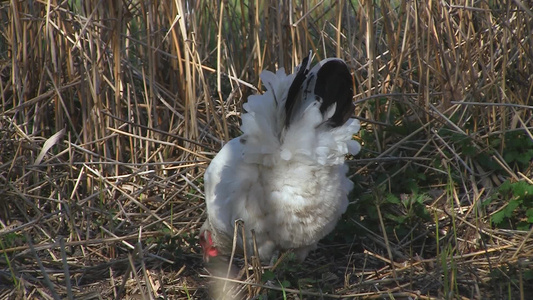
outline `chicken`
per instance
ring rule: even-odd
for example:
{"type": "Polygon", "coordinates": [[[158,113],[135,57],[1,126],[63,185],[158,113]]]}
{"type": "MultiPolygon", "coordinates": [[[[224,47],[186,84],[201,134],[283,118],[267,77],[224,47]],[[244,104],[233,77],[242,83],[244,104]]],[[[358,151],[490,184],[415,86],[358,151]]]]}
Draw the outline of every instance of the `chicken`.
{"type": "MultiPolygon", "coordinates": [[[[318,241],[331,232],[348,205],[348,194],[354,185],[346,176],[348,169],[344,162],[346,154],[356,155],[360,150],[360,144],[351,138],[361,128],[358,120],[349,118],[354,113],[353,96],[353,81],[349,69],[343,60],[335,58],[324,59],[309,71],[311,54],[305,58],[295,74],[286,75],[283,68],[274,73],[264,70],[260,76],[266,89],[264,94],[250,96],[244,107],[246,113],[242,115],[242,135],[228,142],[213,159],[204,175],[207,218],[200,230],[200,241],[206,261],[216,256],[229,254],[232,248],[235,220],[242,220],[246,229],[246,249],[249,255],[253,254],[252,229],[254,232],[259,256],[262,262],[267,262],[280,251],[292,249],[300,261],[304,260],[310,251],[316,248],[318,241]]],[[[243,251],[243,239],[239,236],[237,243],[238,250],[243,251]]]]}

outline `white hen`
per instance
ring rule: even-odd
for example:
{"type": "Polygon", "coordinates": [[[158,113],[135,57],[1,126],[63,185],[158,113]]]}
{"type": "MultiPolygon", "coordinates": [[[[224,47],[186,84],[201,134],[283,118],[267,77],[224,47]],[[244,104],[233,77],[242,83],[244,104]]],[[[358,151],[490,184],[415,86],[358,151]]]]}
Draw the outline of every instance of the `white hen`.
{"type": "MultiPolygon", "coordinates": [[[[282,68],[276,74],[264,70],[260,76],[267,91],[262,95],[251,95],[243,108],[248,112],[242,115],[242,135],[228,142],[215,157],[207,169],[204,178],[206,202],[208,217],[201,229],[200,240],[206,260],[220,254],[227,254],[231,251],[235,220],[242,220],[247,231],[246,248],[250,255],[253,248],[250,230],[254,230],[260,259],[265,262],[270,260],[274,252],[292,249],[300,260],[304,260],[310,250],[316,248],[317,242],[332,230],[348,205],[347,196],[354,184],[346,177],[347,167],[344,163],[344,156],[349,153],[355,155],[360,151],[360,144],[351,137],[360,129],[359,121],[350,118],[354,111],[352,77],[344,61],[336,58],[325,59],[309,70],[310,56],[303,60],[296,74],[286,75],[282,68]]],[[[242,252],[243,241],[241,236],[236,243],[242,252]]]]}

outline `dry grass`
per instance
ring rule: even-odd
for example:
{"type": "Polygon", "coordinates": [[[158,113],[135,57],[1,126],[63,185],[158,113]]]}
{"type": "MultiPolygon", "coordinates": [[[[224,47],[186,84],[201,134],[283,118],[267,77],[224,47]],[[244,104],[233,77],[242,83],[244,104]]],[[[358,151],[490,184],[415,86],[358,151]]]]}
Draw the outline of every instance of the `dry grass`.
{"type": "Polygon", "coordinates": [[[475,298],[530,298],[532,283],[533,230],[518,230],[514,223],[496,227],[489,218],[504,209],[508,199],[495,192],[504,181],[533,183],[533,162],[518,163],[506,158],[509,141],[507,134],[516,134],[523,146],[533,137],[533,7],[529,1],[428,1],[383,1],[379,2],[295,1],[89,1],[13,1],[0,3],[0,98],[0,299],[186,298],[208,298],[208,286],[220,280],[207,276],[194,235],[205,216],[201,181],[204,169],[223,142],[237,135],[241,107],[247,96],[261,89],[258,75],[262,69],[291,68],[312,49],[319,59],[333,55],[345,59],[353,70],[357,85],[357,116],[361,119],[364,153],[351,161],[357,191],[352,208],[356,209],[366,194],[380,204],[388,192],[404,198],[417,196],[402,187],[406,179],[419,178],[415,185],[431,218],[418,220],[407,240],[398,236],[387,218],[386,206],[376,205],[377,227],[369,228],[363,220],[365,213],[347,214],[335,235],[301,265],[283,260],[272,272],[257,266],[228,287],[243,297],[268,294],[272,298],[475,298]],[[287,290],[279,287],[284,278],[292,284],[287,290]],[[274,274],[276,278],[267,282],[260,277],[274,274]]]}

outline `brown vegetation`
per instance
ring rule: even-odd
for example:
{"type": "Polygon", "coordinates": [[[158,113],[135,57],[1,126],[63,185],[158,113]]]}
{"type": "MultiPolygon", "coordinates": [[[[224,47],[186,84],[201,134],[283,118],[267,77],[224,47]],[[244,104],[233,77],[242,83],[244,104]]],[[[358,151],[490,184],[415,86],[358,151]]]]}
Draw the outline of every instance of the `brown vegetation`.
{"type": "Polygon", "coordinates": [[[497,191],[502,182],[533,184],[533,165],[530,154],[533,124],[533,7],[529,1],[378,1],[220,1],[13,1],[0,3],[0,299],[77,299],[143,297],[207,299],[209,285],[220,280],[207,276],[195,237],[204,217],[202,177],[205,166],[225,141],[239,134],[239,118],[246,96],[260,91],[259,71],[281,67],[291,70],[311,49],[316,53],[316,60],[335,55],[348,61],[357,83],[356,114],[364,127],[359,137],[364,149],[360,157],[351,158],[353,177],[357,184],[351,212],[347,214],[335,234],[300,266],[287,259],[270,271],[257,266],[237,281],[230,291],[246,298],[267,294],[272,298],[523,298],[532,293],[533,206],[523,202],[500,223],[490,222],[516,196],[497,191]],[[416,199],[428,213],[415,212],[414,219],[398,218],[409,214],[405,199],[416,199]],[[406,225],[413,227],[408,239],[400,238],[396,229],[406,225]],[[367,226],[373,212],[377,221],[375,228],[367,226]],[[385,200],[396,195],[404,205],[385,200]],[[392,215],[387,206],[400,208],[392,215]],[[362,212],[363,204],[375,209],[362,212]],[[289,289],[279,288],[287,280],[289,289]]]}

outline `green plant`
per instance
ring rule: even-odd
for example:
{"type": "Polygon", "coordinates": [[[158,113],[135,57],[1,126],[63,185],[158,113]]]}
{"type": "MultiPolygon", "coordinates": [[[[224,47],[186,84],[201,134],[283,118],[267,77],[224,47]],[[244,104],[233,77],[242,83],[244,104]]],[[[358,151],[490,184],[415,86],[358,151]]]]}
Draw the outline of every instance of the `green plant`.
{"type": "Polygon", "coordinates": [[[512,182],[508,179],[499,187],[496,193],[485,202],[485,206],[498,201],[502,201],[506,203],[503,207],[491,215],[491,222],[498,227],[505,228],[509,228],[523,230],[528,230],[533,223],[533,185],[523,181],[512,182]]]}
{"type": "Polygon", "coordinates": [[[504,148],[503,155],[504,160],[512,167],[518,170],[524,170],[528,168],[530,164],[533,159],[533,140],[526,132],[521,130],[522,131],[510,131],[505,134],[504,144],[500,146],[504,148]]]}

